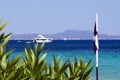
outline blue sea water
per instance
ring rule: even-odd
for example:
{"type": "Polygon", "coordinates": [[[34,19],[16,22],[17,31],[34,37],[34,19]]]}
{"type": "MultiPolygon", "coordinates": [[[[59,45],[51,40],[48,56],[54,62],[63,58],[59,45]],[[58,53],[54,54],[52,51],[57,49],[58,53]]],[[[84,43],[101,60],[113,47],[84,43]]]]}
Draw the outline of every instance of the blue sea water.
{"type": "MultiPolygon", "coordinates": [[[[61,40],[54,40],[54,41],[50,43],[46,43],[44,48],[43,53],[47,50],[49,50],[48,54],[46,58],[46,59],[49,63],[50,61],[51,63],[52,55],[59,56],[60,56],[61,60],[64,62],[69,57],[72,62],[73,62],[75,56],[79,61],[80,57],[84,57],[83,58],[86,62],[91,59],[92,59],[92,65],[96,64],[95,63],[95,55],[93,49],[93,41],[91,40],[69,40],[65,41],[61,40]]],[[[100,40],[99,43],[99,80],[120,80],[120,40],[100,40]]],[[[15,49],[15,50],[12,55],[12,56],[16,56],[20,53],[24,53],[24,49],[26,46],[26,42],[29,42],[32,49],[34,45],[31,40],[23,40],[19,41],[15,40],[10,40],[8,44],[6,49],[15,49]]],[[[91,79],[93,79],[95,80],[95,67],[94,70],[93,70],[91,79]]]]}

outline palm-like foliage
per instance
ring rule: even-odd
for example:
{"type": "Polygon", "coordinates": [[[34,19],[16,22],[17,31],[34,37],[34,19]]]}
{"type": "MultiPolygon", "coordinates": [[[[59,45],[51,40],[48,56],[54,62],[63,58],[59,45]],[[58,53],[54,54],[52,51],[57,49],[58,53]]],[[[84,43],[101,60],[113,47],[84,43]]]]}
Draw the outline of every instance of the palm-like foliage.
{"type": "Polygon", "coordinates": [[[68,66],[67,60],[66,62],[65,62],[63,66],[62,67],[62,63],[59,59],[59,58],[56,59],[53,55],[53,62],[49,67],[44,60],[45,56],[46,58],[47,52],[42,55],[44,56],[40,57],[40,55],[42,50],[44,46],[44,42],[41,46],[38,46],[38,44],[34,44],[34,50],[31,49],[29,45],[25,48],[25,55],[24,66],[26,71],[25,75],[28,76],[27,79],[36,80],[52,80],[50,79],[55,80],[64,80],[64,74],[63,74],[67,68],[68,66]],[[59,63],[60,61],[60,65],[59,63]]]}
{"type": "Polygon", "coordinates": [[[44,46],[44,42],[39,48],[38,44],[34,44],[34,52],[28,45],[25,49],[25,57],[24,64],[25,62],[25,67],[27,74],[28,78],[34,80],[43,80],[43,79],[46,75],[44,71],[45,69],[46,64],[44,60],[45,56],[46,58],[47,52],[41,57],[40,58],[40,54],[44,46]]]}
{"type": "Polygon", "coordinates": [[[47,79],[54,80],[66,80],[64,73],[67,69],[69,65],[67,61],[66,60],[64,64],[62,64],[62,60],[61,62],[59,55],[58,58],[55,58],[55,56],[53,56],[53,61],[51,65],[49,65],[49,67],[47,69],[47,75],[48,73],[47,79]]]}
{"type": "MultiPolygon", "coordinates": [[[[0,38],[0,80],[11,80],[16,78],[17,76],[14,75],[17,73],[17,69],[20,68],[16,66],[19,65],[17,63],[21,57],[23,55],[18,55],[17,57],[13,59],[9,59],[9,57],[13,51],[13,50],[6,51],[5,46],[6,48],[6,45],[8,42],[11,36],[11,33],[6,35],[4,34],[6,33],[2,32],[3,28],[8,24],[8,22],[4,22],[4,23],[0,25],[0,33],[1,31],[0,38]]],[[[0,24],[2,21],[2,19],[0,19],[0,24]]]]}
{"type": "Polygon", "coordinates": [[[93,70],[94,66],[94,65],[90,67],[90,64],[92,60],[90,60],[86,63],[84,62],[82,58],[81,57],[79,62],[76,57],[75,59],[74,57],[74,62],[75,63],[71,64],[69,59],[68,58],[69,65],[68,72],[65,72],[66,77],[69,77],[66,79],[71,80],[88,80],[89,79],[91,75],[91,71],[93,70]]]}

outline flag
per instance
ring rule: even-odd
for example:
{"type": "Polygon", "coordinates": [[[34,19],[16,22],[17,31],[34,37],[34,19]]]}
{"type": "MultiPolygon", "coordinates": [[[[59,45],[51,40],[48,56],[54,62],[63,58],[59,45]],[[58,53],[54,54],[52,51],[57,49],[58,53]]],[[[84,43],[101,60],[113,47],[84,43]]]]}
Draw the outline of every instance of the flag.
{"type": "Polygon", "coordinates": [[[93,44],[95,54],[97,52],[95,51],[99,49],[98,40],[98,25],[97,27],[96,23],[95,21],[94,32],[94,37],[93,44]]]}

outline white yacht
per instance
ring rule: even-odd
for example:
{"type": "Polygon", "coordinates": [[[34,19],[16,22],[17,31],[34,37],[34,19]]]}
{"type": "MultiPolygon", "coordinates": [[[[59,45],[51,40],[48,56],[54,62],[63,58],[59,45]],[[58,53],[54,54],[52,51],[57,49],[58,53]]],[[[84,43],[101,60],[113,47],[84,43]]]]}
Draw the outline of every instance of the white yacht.
{"type": "Polygon", "coordinates": [[[52,38],[47,38],[41,35],[37,35],[39,36],[37,37],[33,40],[33,42],[38,43],[42,43],[43,42],[48,43],[52,42],[52,38]]]}

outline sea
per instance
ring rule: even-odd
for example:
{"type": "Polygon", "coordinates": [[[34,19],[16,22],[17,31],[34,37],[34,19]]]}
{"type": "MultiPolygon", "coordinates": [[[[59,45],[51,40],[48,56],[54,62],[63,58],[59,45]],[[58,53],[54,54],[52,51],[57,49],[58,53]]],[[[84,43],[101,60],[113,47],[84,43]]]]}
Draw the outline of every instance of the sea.
{"type": "MultiPolygon", "coordinates": [[[[92,60],[91,66],[95,64],[95,54],[93,48],[93,40],[54,40],[50,43],[46,43],[41,55],[48,51],[48,54],[45,59],[46,59],[47,63],[52,62],[52,57],[53,55],[57,56],[55,57],[60,56],[60,60],[64,61],[62,62],[64,63],[67,59],[69,57],[71,62],[73,62],[75,57],[76,57],[79,61],[81,57],[83,58],[85,62],[88,62],[91,58],[92,60]]],[[[99,64],[98,70],[99,80],[120,80],[120,40],[99,40],[99,61],[98,66],[99,64]]],[[[34,44],[32,40],[10,40],[7,45],[6,48],[7,50],[11,49],[15,49],[16,50],[12,53],[11,57],[15,57],[19,54],[22,53],[24,56],[24,50],[27,44],[30,44],[30,47],[33,49],[34,44]]],[[[94,68],[92,72],[91,78],[88,80],[95,80],[96,78],[96,74],[95,72],[96,68],[94,68]]],[[[40,43],[39,45],[41,45],[40,43]]]]}

